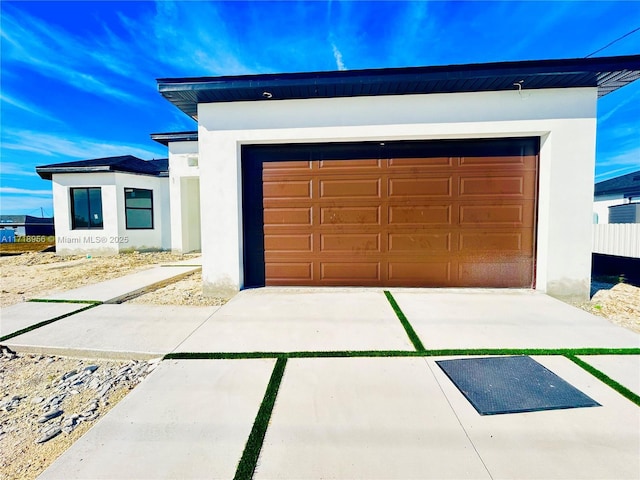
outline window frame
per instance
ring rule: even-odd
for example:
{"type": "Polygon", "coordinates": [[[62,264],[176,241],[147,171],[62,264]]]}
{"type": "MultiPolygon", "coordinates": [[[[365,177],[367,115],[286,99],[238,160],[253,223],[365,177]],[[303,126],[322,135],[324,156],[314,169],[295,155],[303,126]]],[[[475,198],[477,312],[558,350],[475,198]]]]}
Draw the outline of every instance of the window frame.
{"type": "Polygon", "coordinates": [[[70,187],[69,192],[71,219],[71,230],[103,230],[104,228],[103,206],[102,201],[102,187],[70,187]],[[81,190],[86,190],[88,219],[88,226],[77,226],[75,213],[76,207],[74,192],[81,190]],[[100,208],[101,226],[91,226],[91,220],[92,213],[91,204],[91,197],[89,191],[96,190],[100,192],[100,208]]]}
{"type": "Polygon", "coordinates": [[[124,187],[124,199],[125,221],[125,228],[128,230],[152,230],[155,228],[154,213],[154,201],[153,189],[148,189],[132,187],[124,187]],[[150,211],[151,215],[151,225],[148,227],[129,227],[129,218],[128,214],[129,210],[146,210],[150,211]],[[131,207],[127,206],[127,195],[128,191],[141,191],[150,192],[151,207],[131,207]]]}

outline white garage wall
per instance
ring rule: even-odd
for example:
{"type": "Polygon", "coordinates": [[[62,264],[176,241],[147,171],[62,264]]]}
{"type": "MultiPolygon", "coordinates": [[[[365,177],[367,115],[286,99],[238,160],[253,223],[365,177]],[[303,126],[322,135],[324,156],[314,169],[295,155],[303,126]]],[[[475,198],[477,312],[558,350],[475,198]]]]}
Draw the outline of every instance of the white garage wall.
{"type": "Polygon", "coordinates": [[[482,138],[524,136],[541,136],[537,250],[537,289],[562,297],[586,298],[589,292],[597,88],[577,88],[521,91],[367,97],[200,104],[198,109],[199,127],[199,158],[201,182],[207,188],[201,188],[203,275],[205,292],[216,295],[231,295],[243,286],[242,223],[240,146],[247,144],[426,139],[482,138]]]}

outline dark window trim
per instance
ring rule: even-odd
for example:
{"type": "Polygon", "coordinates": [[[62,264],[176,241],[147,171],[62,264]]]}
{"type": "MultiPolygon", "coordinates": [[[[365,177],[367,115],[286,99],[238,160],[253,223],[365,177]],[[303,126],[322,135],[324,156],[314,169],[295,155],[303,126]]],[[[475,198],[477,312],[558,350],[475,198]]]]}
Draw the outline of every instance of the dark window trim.
{"type": "Polygon", "coordinates": [[[149,189],[130,187],[125,187],[123,192],[124,194],[125,220],[126,230],[153,230],[155,226],[154,217],[154,213],[153,190],[149,189]],[[146,191],[150,192],[151,207],[127,207],[127,198],[126,196],[127,190],[138,191],[146,191]],[[149,210],[151,213],[151,227],[129,227],[128,210],[149,210]]]}
{"type": "Polygon", "coordinates": [[[71,187],[69,190],[69,194],[71,210],[71,230],[104,230],[104,216],[102,219],[102,226],[91,226],[91,213],[92,215],[89,190],[100,190],[100,196],[101,208],[102,206],[102,187],[71,187]],[[87,209],[89,217],[89,226],[85,227],[76,227],[75,210],[74,190],[87,190],[87,209]]]}

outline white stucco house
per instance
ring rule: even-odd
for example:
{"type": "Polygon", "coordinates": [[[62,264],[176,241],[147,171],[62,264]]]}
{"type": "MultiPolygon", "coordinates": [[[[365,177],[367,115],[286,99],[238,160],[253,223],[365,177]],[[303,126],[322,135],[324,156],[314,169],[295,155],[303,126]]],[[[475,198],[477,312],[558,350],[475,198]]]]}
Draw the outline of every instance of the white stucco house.
{"type": "Polygon", "coordinates": [[[169,148],[169,172],[153,176],[111,171],[97,176],[48,170],[54,183],[56,235],[67,229],[71,239],[87,233],[74,231],[70,202],[75,188],[103,185],[104,223],[111,214],[109,237],[126,235],[126,188],[165,189],[160,183],[169,184],[168,206],[154,204],[156,245],[179,250],[201,249],[205,293],[230,296],[241,289],[267,285],[481,287],[532,288],[560,297],[588,298],[590,284],[597,99],[640,78],[640,54],[635,56],[403,68],[237,76],[158,79],[159,94],[197,122],[197,132],[151,135],[169,148]]]}
{"type": "Polygon", "coordinates": [[[170,245],[170,232],[167,176],[168,172],[167,160],[145,161],[133,156],[121,156],[55,164],[36,167],[37,173],[44,179],[52,180],[56,235],[56,252],[61,255],[78,254],[109,255],[125,251],[169,249],[170,245]]]}
{"type": "Polygon", "coordinates": [[[598,224],[619,223],[626,217],[633,218],[629,223],[640,223],[640,215],[636,214],[636,211],[640,212],[640,170],[597,183],[595,184],[594,199],[594,223],[598,224]],[[609,221],[612,214],[614,217],[613,222],[609,221]],[[622,205],[630,205],[627,207],[618,208],[622,205]],[[616,216],[621,219],[615,219],[616,216]]]}
{"type": "Polygon", "coordinates": [[[171,250],[179,254],[200,251],[200,225],[197,132],[153,133],[150,138],[168,147],[170,158],[148,161],[129,155],[37,166],[36,171],[41,177],[52,181],[56,231],[56,252],[61,255],[83,254],[100,255],[114,255],[121,252],[171,250]]]}

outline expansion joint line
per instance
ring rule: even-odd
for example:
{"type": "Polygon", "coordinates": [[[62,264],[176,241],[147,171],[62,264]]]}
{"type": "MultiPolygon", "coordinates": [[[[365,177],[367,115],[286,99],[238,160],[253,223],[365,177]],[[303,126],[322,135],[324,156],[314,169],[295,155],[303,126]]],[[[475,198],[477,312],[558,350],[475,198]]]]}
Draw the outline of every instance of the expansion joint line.
{"type": "Polygon", "coordinates": [[[263,399],[257,414],[233,480],[251,480],[253,476],[263,444],[266,433],[271,417],[279,389],[284,373],[287,361],[286,357],[279,357],[276,362],[263,399]]]}
{"type": "Polygon", "coordinates": [[[640,396],[636,394],[599,370],[589,364],[576,356],[572,354],[567,354],[564,356],[604,383],[640,407],[640,396]]]}
{"type": "Polygon", "coordinates": [[[395,312],[397,316],[404,328],[415,349],[420,352],[424,352],[425,348],[417,334],[390,292],[385,290],[384,293],[391,306],[395,312]]]}
{"type": "MultiPolygon", "coordinates": [[[[25,328],[4,336],[0,337],[0,342],[2,342],[47,325],[60,320],[85,311],[95,307],[102,304],[99,302],[92,302],[87,306],[75,311],[50,319],[40,322],[25,328]]],[[[73,303],[81,303],[81,302],[75,302],[73,303]]],[[[83,304],[88,302],[82,302],[83,304]]],[[[61,302],[55,302],[58,303],[63,303],[61,302]]]]}

